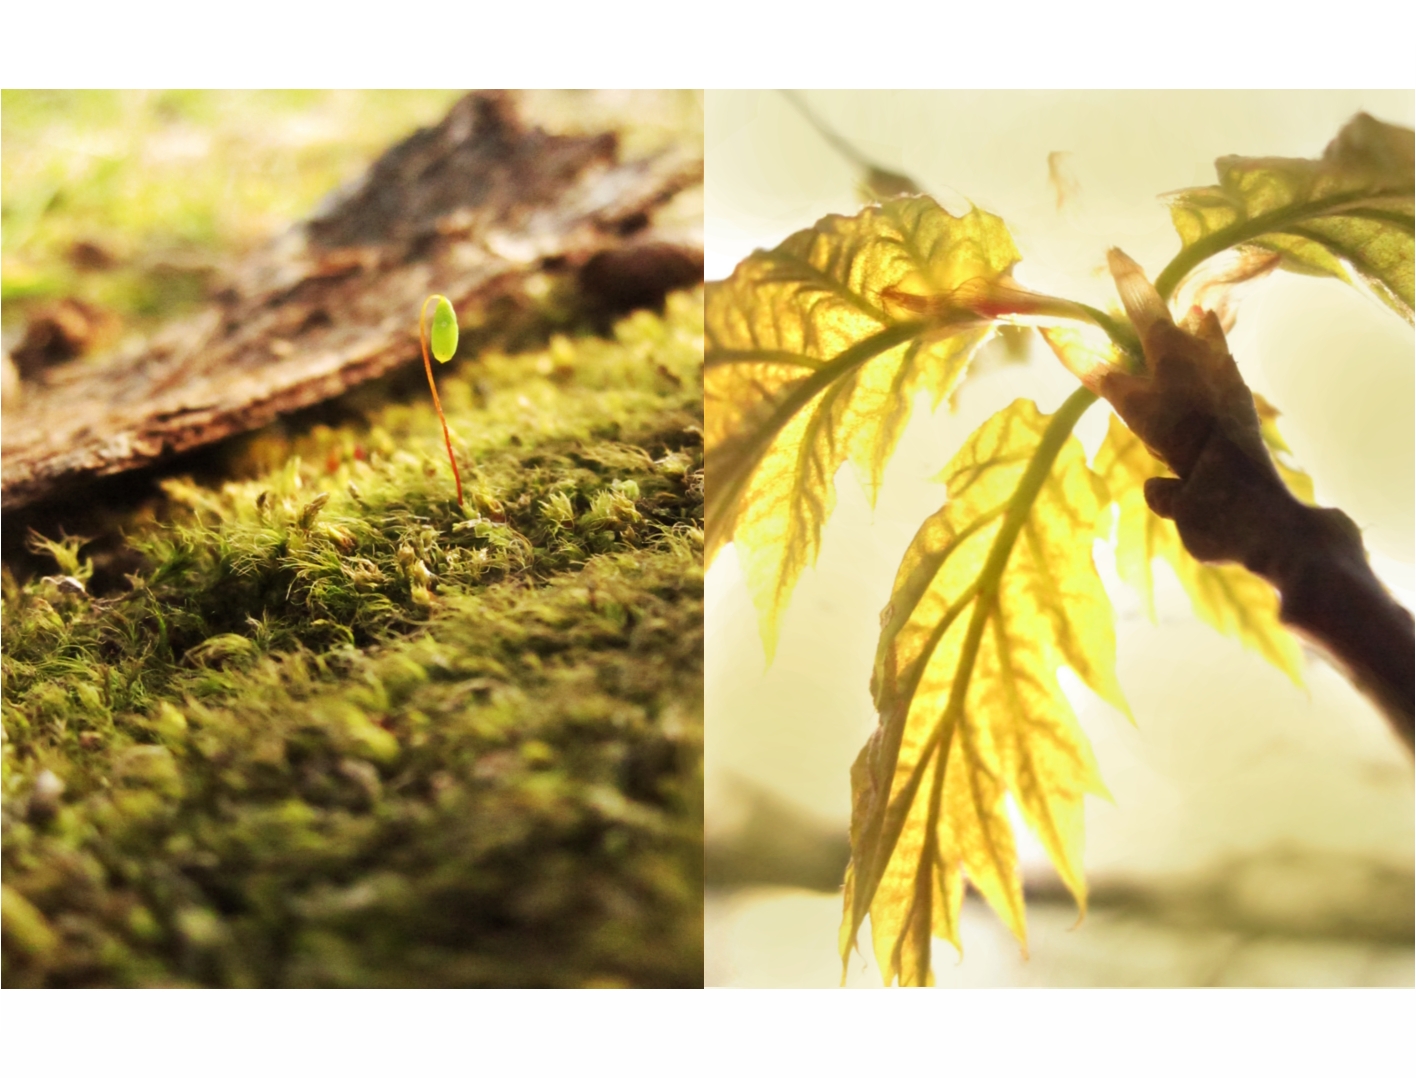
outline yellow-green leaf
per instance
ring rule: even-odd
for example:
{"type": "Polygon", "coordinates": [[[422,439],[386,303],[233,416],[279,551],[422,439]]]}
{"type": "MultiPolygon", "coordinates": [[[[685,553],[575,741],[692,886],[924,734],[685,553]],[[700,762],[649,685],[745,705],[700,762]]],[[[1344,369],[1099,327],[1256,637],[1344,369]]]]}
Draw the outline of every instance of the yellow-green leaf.
{"type": "Polygon", "coordinates": [[[1291,493],[1301,501],[1310,505],[1315,504],[1312,478],[1287,460],[1292,451],[1278,429],[1277,422],[1281,412],[1258,393],[1253,393],[1255,408],[1260,420],[1260,434],[1280,474],[1291,493]]]}
{"type": "Polygon", "coordinates": [[[870,207],[853,217],[831,216],[742,262],[728,280],[708,285],[706,303],[705,405],[707,548],[709,562],[726,543],[734,541],[758,609],[767,652],[773,651],[776,622],[801,572],[817,558],[822,527],[834,507],[836,473],[850,460],[873,498],[886,464],[906,424],[917,391],[928,388],[936,405],[955,388],[971,356],[988,335],[995,310],[979,313],[992,285],[1002,282],[1019,255],[1000,219],[977,209],[955,218],[930,198],[917,196],[870,207]]]}
{"type": "MultiPolygon", "coordinates": [[[[1184,548],[1174,523],[1151,512],[1144,499],[1143,486],[1147,478],[1170,475],[1165,465],[1151,455],[1140,440],[1113,413],[1108,433],[1094,463],[1119,507],[1116,555],[1118,575],[1140,593],[1154,618],[1152,562],[1158,556],[1170,563],[1199,617],[1225,635],[1233,636],[1287,674],[1296,683],[1302,685],[1301,651],[1296,638],[1279,622],[1279,596],[1268,583],[1236,564],[1207,564],[1196,561],[1184,548]]],[[[1275,462],[1294,495],[1312,503],[1312,486],[1309,477],[1276,457],[1275,462]]],[[[1264,402],[1258,402],[1262,433],[1271,450],[1287,450],[1275,426],[1277,412],[1264,402]]]]}
{"type": "Polygon", "coordinates": [[[1219,185],[1179,191],[1169,196],[1172,218],[1186,249],[1156,284],[1162,295],[1169,296],[1181,278],[1209,256],[1239,245],[1254,246],[1281,256],[1281,267],[1295,272],[1332,276],[1351,283],[1362,282],[1387,305],[1411,322],[1413,315],[1413,150],[1416,140],[1411,129],[1383,123],[1360,113],[1345,126],[1319,159],[1221,157],[1216,163],[1219,185]]]}
{"type": "Polygon", "coordinates": [[[1096,327],[1086,326],[1051,326],[1040,328],[1038,332],[1065,368],[1085,386],[1093,391],[1100,390],[1106,371],[1117,369],[1130,372],[1137,368],[1138,361],[1121,350],[1096,327]]]}
{"type": "Polygon", "coordinates": [[[1078,393],[1055,418],[1042,415],[1031,401],[1019,400],[983,424],[945,469],[947,503],[922,526],[903,559],[883,621],[872,686],[881,723],[853,767],[852,865],[848,873],[841,945],[844,960],[868,911],[876,954],[886,983],[928,984],[931,936],[959,945],[958,918],[965,877],[1025,944],[1023,899],[1005,797],[1010,794],[1084,910],[1082,796],[1105,793],[1090,748],[1058,681],[1057,670],[1065,664],[1106,701],[1127,710],[1114,673],[1113,613],[1090,556],[1101,510],[1110,500],[1069,428],[1093,397],[1078,393]],[[1036,497],[1018,494],[1031,481],[1036,497]]]}

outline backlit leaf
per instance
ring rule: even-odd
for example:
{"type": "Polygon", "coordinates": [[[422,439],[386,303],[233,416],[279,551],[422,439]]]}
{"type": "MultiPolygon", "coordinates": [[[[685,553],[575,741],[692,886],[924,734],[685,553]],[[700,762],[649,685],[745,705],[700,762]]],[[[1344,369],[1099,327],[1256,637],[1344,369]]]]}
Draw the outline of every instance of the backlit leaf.
{"type": "MultiPolygon", "coordinates": [[[[1257,652],[1301,686],[1302,662],[1298,640],[1278,621],[1279,596],[1269,584],[1237,564],[1207,564],[1196,561],[1184,548],[1174,522],[1151,512],[1144,499],[1143,486],[1146,478],[1171,475],[1165,465],[1150,454],[1141,441],[1113,413],[1108,433],[1094,463],[1119,507],[1116,555],[1118,574],[1141,595],[1154,619],[1152,561],[1161,556],[1172,566],[1200,619],[1257,652]]],[[[1289,487],[1302,501],[1312,502],[1311,479],[1286,463],[1275,452],[1275,462],[1289,487]]],[[[1275,425],[1277,411],[1258,400],[1262,435],[1271,450],[1287,450],[1275,425]]]]}
{"type": "Polygon", "coordinates": [[[1305,504],[1315,504],[1312,480],[1307,474],[1289,462],[1290,448],[1278,429],[1277,424],[1280,412],[1260,394],[1253,393],[1255,408],[1260,420],[1260,434],[1272,457],[1276,467],[1291,493],[1305,504]]]}
{"type": "MultiPolygon", "coordinates": [[[[1413,130],[1388,124],[1359,113],[1339,133],[1319,159],[1221,157],[1216,163],[1219,185],[1178,191],[1168,197],[1174,224],[1192,257],[1177,261],[1182,270],[1193,269],[1201,259],[1242,244],[1280,255],[1282,268],[1301,273],[1333,276],[1350,283],[1362,282],[1385,303],[1409,321],[1413,320],[1413,130]]],[[[1157,280],[1162,294],[1169,295],[1177,281],[1157,280]]]]}
{"type": "Polygon", "coordinates": [[[1005,277],[1019,256],[1001,220],[976,208],[955,218],[926,196],[871,206],[854,217],[828,216],[770,251],[758,251],[740,264],[728,280],[708,285],[706,303],[705,401],[707,558],[734,541],[759,613],[769,656],[774,646],[776,621],[803,569],[816,561],[823,526],[835,505],[835,475],[850,460],[873,500],[884,469],[908,420],[916,392],[928,388],[936,405],[951,393],[1000,310],[1030,300],[1005,277]]]}
{"type": "Polygon", "coordinates": [[[1093,398],[1081,393],[1064,406],[1066,424],[1054,429],[1031,401],[1019,400],[991,418],[971,437],[943,472],[947,503],[922,526],[904,557],[885,613],[872,683],[880,724],[853,767],[852,865],[848,873],[841,947],[845,959],[868,911],[878,963],[888,984],[897,975],[902,985],[929,983],[930,937],[939,936],[959,946],[958,919],[966,877],[1024,944],[1024,907],[1006,798],[1010,794],[1083,910],[1087,897],[1082,867],[1084,794],[1105,794],[1091,751],[1057,679],[1058,667],[1068,666],[1097,694],[1124,712],[1126,706],[1114,673],[1113,613],[1092,561],[1092,542],[1108,492],[1091,470],[1069,426],[1093,398]],[[1029,476],[1039,478],[1036,496],[1008,533],[1008,508],[1029,476]]]}
{"type": "Polygon", "coordinates": [[[1135,362],[1112,343],[1098,328],[1090,326],[1051,326],[1039,328],[1039,333],[1065,368],[1093,392],[1100,388],[1104,374],[1111,369],[1135,370],[1135,362]]]}

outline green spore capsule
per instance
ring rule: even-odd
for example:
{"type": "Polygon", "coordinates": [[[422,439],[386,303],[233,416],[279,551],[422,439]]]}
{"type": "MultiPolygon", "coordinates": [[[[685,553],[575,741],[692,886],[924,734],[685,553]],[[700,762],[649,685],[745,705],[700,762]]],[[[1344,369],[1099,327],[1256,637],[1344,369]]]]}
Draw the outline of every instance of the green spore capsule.
{"type": "Polygon", "coordinates": [[[445,443],[456,484],[458,504],[463,505],[461,480],[445,416],[440,403],[429,357],[429,338],[426,326],[426,307],[436,300],[434,320],[431,332],[432,351],[441,364],[451,359],[457,347],[458,329],[454,311],[450,301],[439,293],[427,297],[420,309],[419,318],[419,335],[420,347],[432,397],[443,431],[445,443]]]}
{"type": "Polygon", "coordinates": [[[445,297],[439,297],[434,313],[431,330],[431,348],[434,358],[441,363],[449,362],[456,350],[458,339],[458,326],[454,310],[449,300],[445,297]]]}

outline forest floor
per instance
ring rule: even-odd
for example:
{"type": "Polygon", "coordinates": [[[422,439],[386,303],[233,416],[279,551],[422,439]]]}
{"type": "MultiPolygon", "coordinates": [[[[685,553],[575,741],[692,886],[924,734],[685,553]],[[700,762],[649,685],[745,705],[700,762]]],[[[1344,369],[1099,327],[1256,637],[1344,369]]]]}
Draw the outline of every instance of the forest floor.
{"type": "MultiPolygon", "coordinates": [[[[343,401],[227,443],[183,471],[169,466],[157,489],[95,514],[91,503],[48,508],[24,552],[7,535],[3,590],[3,982],[5,986],[697,986],[702,984],[702,523],[702,292],[672,293],[663,312],[638,311],[605,328],[563,323],[487,349],[440,372],[439,383],[468,497],[458,506],[434,408],[406,377],[385,379],[343,401]]],[[[79,237],[30,229],[31,244],[10,248],[11,219],[39,196],[6,176],[6,339],[12,345],[26,305],[87,287],[130,328],[186,310],[185,292],[163,292],[158,274],[116,269],[96,281],[71,268],[79,237]]],[[[5,158],[10,165],[14,103],[7,93],[5,158]]]]}

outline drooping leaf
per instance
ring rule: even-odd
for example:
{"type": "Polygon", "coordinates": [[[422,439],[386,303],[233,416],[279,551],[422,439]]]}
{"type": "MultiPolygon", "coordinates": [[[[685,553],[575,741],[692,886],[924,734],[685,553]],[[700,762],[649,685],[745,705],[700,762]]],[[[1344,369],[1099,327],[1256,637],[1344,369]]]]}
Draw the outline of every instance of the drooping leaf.
{"type": "Polygon", "coordinates": [[[946,468],[947,504],[924,524],[904,556],[883,621],[872,686],[881,723],[853,767],[852,863],[847,878],[841,948],[845,960],[867,913],[882,975],[903,985],[929,983],[930,937],[939,936],[959,946],[958,919],[965,877],[1025,944],[1023,900],[1005,799],[1010,793],[1083,910],[1087,896],[1082,864],[1084,794],[1105,794],[1090,748],[1058,681],[1058,668],[1066,664],[1103,699],[1126,711],[1114,671],[1113,613],[1090,557],[1100,511],[1110,500],[1069,429],[1093,397],[1079,393],[1054,417],[1043,416],[1031,401],[1018,400],[981,426],[946,468]]]}
{"type": "Polygon", "coordinates": [[[915,393],[928,388],[936,405],[952,391],[1001,308],[1028,300],[1005,276],[1019,256],[1001,219],[977,209],[955,218],[926,196],[868,207],[855,217],[829,216],[770,251],[758,251],[740,264],[728,280],[708,285],[706,301],[705,403],[707,554],[709,561],[728,541],[735,541],[759,614],[769,656],[774,646],[776,621],[803,569],[816,561],[822,527],[834,507],[836,472],[850,460],[872,497],[909,417],[915,393]]]}
{"type": "MultiPolygon", "coordinates": [[[[1388,124],[1359,113],[1341,130],[1320,159],[1222,157],[1216,163],[1219,185],[1178,191],[1168,197],[1173,221],[1190,256],[1177,261],[1178,272],[1188,272],[1202,259],[1232,247],[1247,245],[1280,255],[1282,267],[1294,272],[1332,276],[1350,283],[1360,282],[1410,322],[1413,316],[1413,151],[1416,141],[1411,129],[1388,124]]],[[[1156,284],[1166,296],[1179,281],[1162,277],[1156,284]]]]}
{"type": "MultiPolygon", "coordinates": [[[[1142,442],[1113,413],[1108,433],[1095,461],[1096,471],[1102,476],[1119,508],[1116,555],[1118,574],[1141,595],[1154,619],[1152,564],[1157,556],[1169,562],[1200,618],[1224,634],[1235,638],[1288,675],[1297,684],[1302,685],[1301,649],[1293,634],[1278,621],[1279,596],[1269,584],[1237,564],[1207,564],[1197,561],[1184,548],[1174,522],[1151,512],[1144,499],[1143,486],[1147,478],[1170,475],[1165,465],[1150,454],[1142,442]]],[[[1285,462],[1278,454],[1287,448],[1276,428],[1277,411],[1256,397],[1264,440],[1273,453],[1281,475],[1297,498],[1312,502],[1312,484],[1308,476],[1285,462]]]]}

